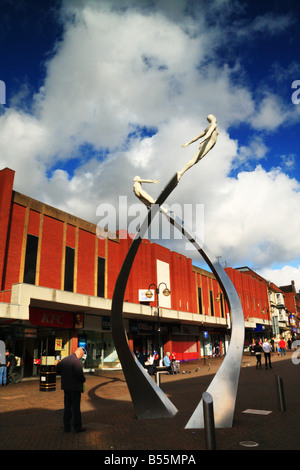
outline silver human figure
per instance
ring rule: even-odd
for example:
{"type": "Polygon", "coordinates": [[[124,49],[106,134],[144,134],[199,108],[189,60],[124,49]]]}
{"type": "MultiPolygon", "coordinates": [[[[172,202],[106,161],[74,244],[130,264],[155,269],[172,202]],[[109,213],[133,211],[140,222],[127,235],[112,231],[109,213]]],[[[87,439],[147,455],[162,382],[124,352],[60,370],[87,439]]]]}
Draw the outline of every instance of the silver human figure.
{"type": "Polygon", "coordinates": [[[151,205],[155,203],[155,201],[142,187],[142,183],[152,183],[157,184],[160,182],[157,180],[143,179],[139,176],[135,176],[134,179],[133,191],[136,196],[137,196],[149,209],[151,205]]]}
{"type": "Polygon", "coordinates": [[[218,135],[217,121],[215,116],[210,113],[207,117],[207,121],[210,123],[205,130],[196,137],[189,142],[182,144],[183,149],[203,137],[205,138],[200,142],[199,149],[192,159],[188,161],[181,171],[177,172],[178,178],[178,182],[186,171],[201,160],[214,146],[216,143],[218,135]]]}

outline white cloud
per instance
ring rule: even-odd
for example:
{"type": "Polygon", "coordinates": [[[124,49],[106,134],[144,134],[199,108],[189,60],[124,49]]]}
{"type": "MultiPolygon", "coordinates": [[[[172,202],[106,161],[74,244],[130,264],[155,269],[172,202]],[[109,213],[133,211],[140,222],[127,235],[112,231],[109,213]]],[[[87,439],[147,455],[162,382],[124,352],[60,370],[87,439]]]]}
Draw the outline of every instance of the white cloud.
{"type": "MultiPolygon", "coordinates": [[[[155,197],[170,177],[186,163],[196,151],[199,143],[182,150],[181,144],[197,135],[206,125],[206,115],[212,113],[217,116],[220,133],[217,144],[210,154],[184,176],[169,202],[205,204],[205,242],[216,254],[230,259],[233,263],[251,259],[254,265],[266,266],[275,258],[279,262],[299,254],[299,224],[294,216],[299,206],[299,183],[277,170],[267,171],[258,165],[254,171],[240,172],[236,178],[230,176],[231,169],[248,161],[262,163],[269,151],[262,137],[257,135],[247,147],[232,139],[227,132],[229,126],[247,122],[256,131],[277,129],[292,114],[276,96],[266,92],[258,102],[250,89],[234,78],[240,66],[238,56],[235,66],[220,66],[215,60],[217,47],[222,39],[224,16],[219,15],[214,26],[208,27],[205,20],[206,2],[195,2],[193,16],[184,14],[190,2],[156,1],[151,11],[148,2],[120,2],[76,0],[65,2],[66,13],[77,13],[65,16],[65,34],[47,65],[45,82],[35,98],[32,114],[27,112],[11,108],[0,116],[0,151],[1,167],[8,166],[16,170],[15,189],[91,221],[97,222],[96,209],[100,203],[111,202],[117,207],[119,195],[128,195],[128,204],[137,203],[132,191],[133,177],[158,178],[161,185],[150,185],[147,189],[155,197]],[[135,126],[158,129],[152,137],[128,136],[135,126]],[[82,161],[78,147],[87,143],[96,151],[90,159],[82,161]],[[63,163],[78,156],[78,166],[72,175],[67,173],[63,163]]],[[[273,17],[264,18],[270,34],[280,27],[273,17]]],[[[259,19],[242,34],[263,30],[263,17],[259,19]]],[[[214,2],[211,11],[226,9],[229,14],[231,2],[214,2]]]]}
{"type": "Polygon", "coordinates": [[[211,236],[210,240],[217,255],[227,253],[231,262],[236,263],[251,261],[253,266],[260,267],[271,265],[274,261],[281,262],[285,260],[293,260],[300,252],[300,240],[298,235],[300,228],[300,222],[294,216],[300,203],[300,184],[278,170],[266,171],[261,166],[257,166],[254,172],[241,172],[236,179],[227,178],[211,204],[211,212],[206,220],[208,232],[211,236]]]}
{"type": "Polygon", "coordinates": [[[268,280],[274,283],[279,287],[282,286],[291,285],[292,279],[295,283],[295,287],[298,292],[300,288],[300,265],[296,266],[285,265],[281,268],[273,269],[269,268],[265,268],[259,271],[259,274],[268,280]]]}
{"type": "Polygon", "coordinates": [[[258,108],[256,113],[251,117],[251,122],[254,128],[258,129],[262,129],[273,130],[278,128],[282,124],[286,121],[292,117],[294,109],[291,113],[291,107],[288,108],[277,96],[267,93],[265,97],[261,101],[258,108]]]}

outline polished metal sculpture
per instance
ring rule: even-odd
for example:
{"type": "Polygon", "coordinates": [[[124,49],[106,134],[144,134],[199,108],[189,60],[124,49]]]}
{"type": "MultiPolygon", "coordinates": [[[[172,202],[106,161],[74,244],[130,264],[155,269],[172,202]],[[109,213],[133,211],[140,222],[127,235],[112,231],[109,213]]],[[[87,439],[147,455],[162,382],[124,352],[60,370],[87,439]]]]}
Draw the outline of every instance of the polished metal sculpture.
{"type": "MultiPolygon", "coordinates": [[[[150,208],[146,217],[132,242],[118,277],[113,295],[111,315],[112,323],[112,332],[115,345],[124,373],[135,410],[138,418],[153,418],[172,417],[177,413],[177,409],[163,392],[155,383],[138,361],[129,346],[123,320],[123,303],[127,282],[133,262],[143,237],[146,233],[155,215],[160,211],[167,217],[170,223],[183,233],[194,246],[207,263],[215,275],[224,293],[231,312],[232,322],[232,331],[230,345],[226,357],[210,385],[207,391],[214,398],[215,427],[230,427],[232,426],[244,341],[244,319],[240,300],[230,279],[216,258],[181,220],[174,214],[165,209],[162,205],[166,199],[176,187],[183,173],[200,160],[215,145],[218,133],[215,116],[209,115],[207,119],[210,123],[206,130],[190,142],[186,146],[204,136],[205,136],[195,157],[186,164],[181,171],[174,175],[153,204],[154,199],[142,189],[141,183],[157,183],[157,180],[144,180],[139,177],[134,178],[134,193],[150,208]]],[[[202,402],[201,400],[185,428],[204,428],[204,423],[202,402]]]]}

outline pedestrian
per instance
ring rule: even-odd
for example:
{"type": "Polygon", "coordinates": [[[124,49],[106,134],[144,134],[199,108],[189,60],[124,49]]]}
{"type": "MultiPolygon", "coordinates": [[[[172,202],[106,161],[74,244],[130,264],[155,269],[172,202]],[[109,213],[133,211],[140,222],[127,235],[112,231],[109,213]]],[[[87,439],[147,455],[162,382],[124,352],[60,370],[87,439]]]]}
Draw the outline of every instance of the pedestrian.
{"type": "Polygon", "coordinates": [[[259,343],[259,341],[257,340],[254,346],[254,352],[256,357],[257,363],[256,361],[256,366],[257,370],[259,367],[261,370],[261,354],[263,350],[259,343]]]}
{"type": "Polygon", "coordinates": [[[6,358],[7,354],[5,353],[3,348],[3,354],[1,354],[0,367],[0,386],[5,386],[7,383],[7,369],[6,358]]]}
{"type": "Polygon", "coordinates": [[[218,341],[215,341],[214,346],[215,353],[215,357],[219,356],[219,345],[218,341]]]}
{"type": "Polygon", "coordinates": [[[86,352],[84,348],[78,347],[73,354],[65,358],[57,364],[56,369],[57,374],[61,376],[61,387],[64,392],[64,413],[63,420],[65,432],[71,432],[71,421],[73,415],[73,424],[75,432],[83,432],[87,430],[82,425],[80,405],[81,401],[81,394],[83,391],[83,384],[86,380],[83,371],[83,366],[81,360],[80,360],[86,352]]]}
{"type": "Polygon", "coordinates": [[[285,356],[286,354],[286,343],[283,337],[279,342],[280,352],[281,350],[281,356],[285,356]]]}
{"type": "Polygon", "coordinates": [[[14,354],[7,349],[6,351],[7,359],[7,377],[9,377],[11,382],[14,383],[15,383],[14,379],[13,378],[13,373],[15,368],[17,364],[16,359],[14,354]]]}
{"type": "Polygon", "coordinates": [[[262,348],[264,352],[265,360],[265,368],[268,369],[268,365],[269,363],[269,368],[272,368],[271,361],[271,351],[272,349],[270,343],[267,342],[267,339],[265,339],[264,344],[263,342],[262,348]]]}

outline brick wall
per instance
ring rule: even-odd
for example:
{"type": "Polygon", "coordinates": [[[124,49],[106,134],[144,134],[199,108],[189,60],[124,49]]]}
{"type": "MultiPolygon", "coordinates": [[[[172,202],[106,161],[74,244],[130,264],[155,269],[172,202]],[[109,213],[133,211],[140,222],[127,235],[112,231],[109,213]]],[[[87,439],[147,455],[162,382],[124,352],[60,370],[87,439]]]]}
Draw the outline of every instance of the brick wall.
{"type": "Polygon", "coordinates": [[[15,172],[7,168],[0,171],[0,289],[3,290],[5,280],[4,280],[6,265],[6,254],[7,241],[9,225],[11,205],[13,186],[14,176],[15,172]]]}

